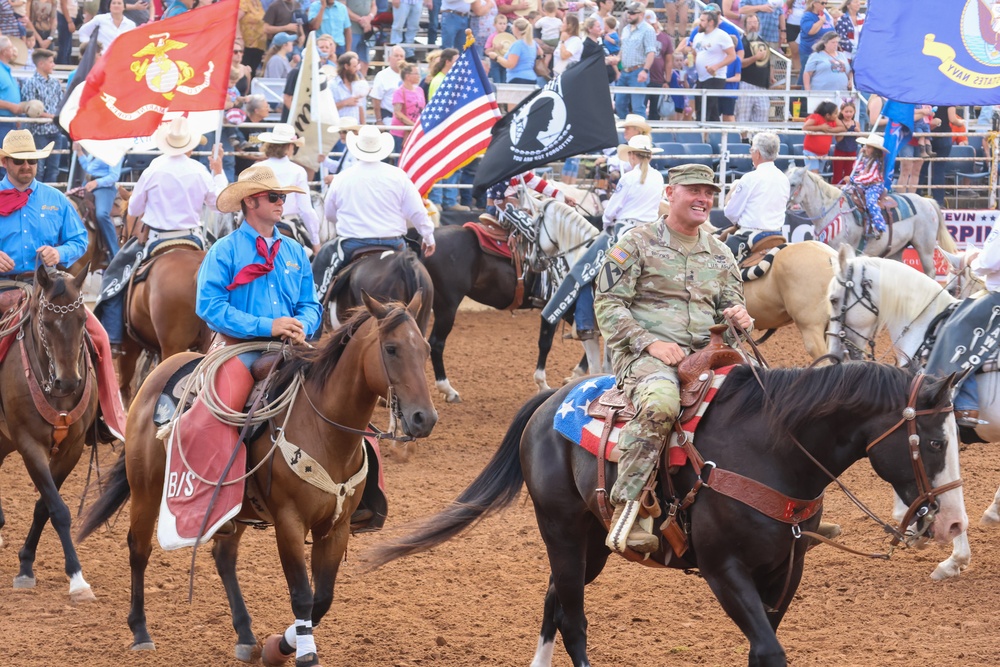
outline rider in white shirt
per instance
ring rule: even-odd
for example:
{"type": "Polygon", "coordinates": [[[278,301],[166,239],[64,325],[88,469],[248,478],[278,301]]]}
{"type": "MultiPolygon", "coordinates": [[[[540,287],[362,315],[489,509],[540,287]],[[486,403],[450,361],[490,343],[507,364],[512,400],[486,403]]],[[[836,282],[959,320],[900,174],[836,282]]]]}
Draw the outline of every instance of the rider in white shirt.
{"type": "Polygon", "coordinates": [[[790,186],[787,176],[773,164],[778,155],[780,140],[777,135],[769,132],[755,134],[751,146],[751,159],[755,170],[747,173],[736,182],[730,198],[724,209],[725,216],[739,229],[727,238],[726,243],[738,262],[755,240],[781,233],[785,220],[785,213],[790,194],[790,186]]]}
{"type": "MultiPolygon", "coordinates": [[[[308,177],[304,168],[290,160],[289,156],[294,153],[294,146],[302,146],[303,140],[296,136],[293,126],[286,124],[274,125],[273,131],[265,132],[258,135],[258,139],[263,145],[263,152],[268,158],[257,164],[270,167],[278,181],[285,187],[293,186],[309,193],[308,177]]],[[[318,253],[320,244],[318,216],[312,207],[310,196],[293,192],[287,195],[284,205],[282,220],[282,224],[295,225],[297,220],[301,220],[308,234],[313,253],[318,253]]]]}
{"type": "Polygon", "coordinates": [[[656,221],[659,217],[659,207],[664,195],[664,179],[658,170],[650,168],[649,163],[653,155],[663,150],[653,146],[650,136],[642,135],[635,135],[625,144],[618,146],[618,159],[631,165],[630,170],[622,176],[604,211],[603,218],[605,231],[614,228],[613,238],[618,238],[622,232],[638,224],[656,221]]]}

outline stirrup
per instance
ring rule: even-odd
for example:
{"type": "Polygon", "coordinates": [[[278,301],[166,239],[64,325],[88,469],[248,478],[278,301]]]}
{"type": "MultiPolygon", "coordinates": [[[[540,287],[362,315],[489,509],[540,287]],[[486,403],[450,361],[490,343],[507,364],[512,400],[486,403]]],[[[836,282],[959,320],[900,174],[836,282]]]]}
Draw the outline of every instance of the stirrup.
{"type": "MultiPolygon", "coordinates": [[[[622,506],[616,509],[606,542],[608,548],[619,553],[623,553],[627,547],[639,553],[654,553],[659,547],[659,539],[650,532],[651,526],[647,529],[639,518],[640,501],[629,501],[622,506]],[[636,528],[646,535],[632,535],[636,528]],[[637,519],[641,525],[636,526],[637,519]]],[[[644,521],[651,524],[651,518],[644,521]]]]}

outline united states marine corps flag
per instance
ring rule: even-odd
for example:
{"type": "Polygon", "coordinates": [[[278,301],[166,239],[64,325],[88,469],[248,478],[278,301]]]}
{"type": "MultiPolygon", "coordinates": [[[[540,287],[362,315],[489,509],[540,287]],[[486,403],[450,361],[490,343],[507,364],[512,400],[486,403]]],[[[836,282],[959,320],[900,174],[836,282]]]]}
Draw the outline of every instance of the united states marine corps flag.
{"type": "Polygon", "coordinates": [[[224,108],[233,53],[229,47],[235,40],[239,0],[222,0],[209,6],[186,12],[176,17],[144,25],[119,35],[86,76],[86,82],[73,91],[78,100],[67,100],[59,121],[74,140],[101,140],[144,137],[154,134],[166,113],[218,111],[224,108]]]}

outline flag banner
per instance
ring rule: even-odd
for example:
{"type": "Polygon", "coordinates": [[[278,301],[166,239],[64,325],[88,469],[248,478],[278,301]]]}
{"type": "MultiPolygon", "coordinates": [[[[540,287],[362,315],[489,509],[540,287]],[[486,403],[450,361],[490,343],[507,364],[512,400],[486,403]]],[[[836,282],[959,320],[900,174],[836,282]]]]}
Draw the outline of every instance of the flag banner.
{"type": "Polygon", "coordinates": [[[59,121],[74,140],[128,139],[152,136],[167,113],[220,111],[224,108],[233,53],[229,45],[234,44],[239,0],[222,0],[216,4],[186,12],[173,18],[144,25],[120,35],[88,73],[85,82],[74,90],[76,108],[71,116],[65,107],[59,121]]]}
{"type": "Polygon", "coordinates": [[[870,4],[854,62],[856,87],[860,90],[906,103],[951,106],[1000,104],[1000,2],[992,0],[880,0],[870,4]]]}
{"type": "Polygon", "coordinates": [[[611,96],[603,53],[598,52],[575,65],[531,95],[494,126],[492,139],[476,173],[474,194],[478,196],[491,185],[552,161],[617,145],[618,135],[611,103],[611,96]]]}
{"type": "Polygon", "coordinates": [[[311,32],[303,50],[299,73],[290,109],[289,120],[304,143],[291,160],[308,169],[316,172],[320,164],[318,157],[325,154],[328,146],[332,146],[336,139],[327,133],[328,128],[337,126],[339,117],[326,72],[322,72],[318,65],[318,52],[315,45],[316,32],[311,32]]]}
{"type": "Polygon", "coordinates": [[[488,79],[475,46],[471,44],[462,54],[448,73],[421,114],[417,123],[406,139],[401,152],[398,166],[404,170],[425,198],[435,182],[449,176],[484,152],[490,141],[490,132],[500,116],[492,86],[488,79]]]}

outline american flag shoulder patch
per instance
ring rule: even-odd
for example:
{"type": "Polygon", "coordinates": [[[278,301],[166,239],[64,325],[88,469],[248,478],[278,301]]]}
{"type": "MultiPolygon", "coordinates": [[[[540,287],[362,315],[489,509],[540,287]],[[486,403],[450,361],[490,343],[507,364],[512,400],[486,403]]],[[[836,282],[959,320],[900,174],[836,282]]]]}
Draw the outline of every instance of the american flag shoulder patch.
{"type": "Polygon", "coordinates": [[[620,265],[624,265],[627,260],[631,257],[630,253],[620,247],[616,246],[608,254],[609,258],[615,261],[620,265]]]}

